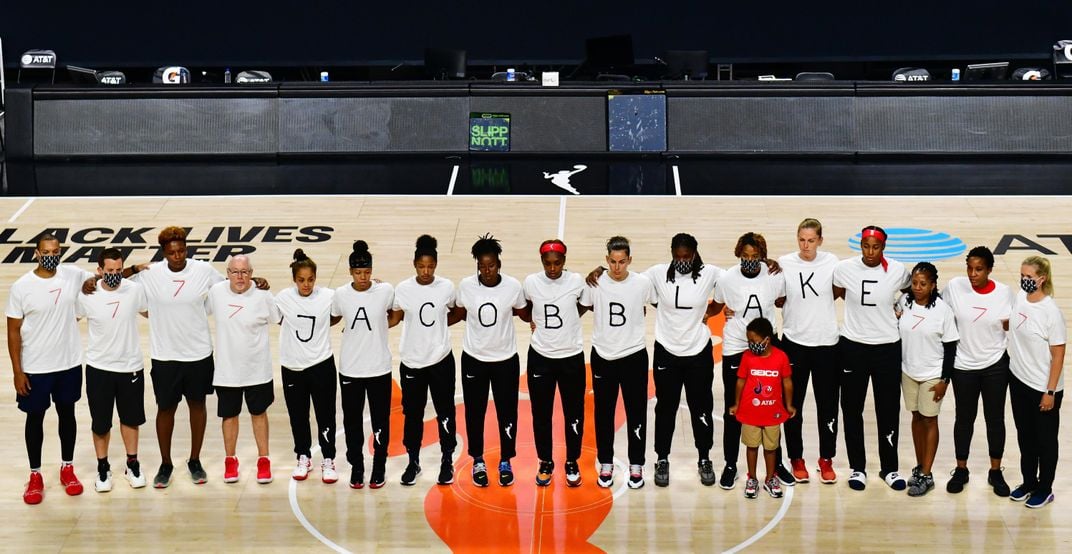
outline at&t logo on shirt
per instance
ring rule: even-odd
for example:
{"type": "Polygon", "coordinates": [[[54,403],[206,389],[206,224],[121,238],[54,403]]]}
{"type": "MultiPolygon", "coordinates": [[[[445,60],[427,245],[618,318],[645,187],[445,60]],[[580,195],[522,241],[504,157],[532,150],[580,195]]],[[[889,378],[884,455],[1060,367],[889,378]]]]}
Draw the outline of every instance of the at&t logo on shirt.
{"type": "MultiPolygon", "coordinates": [[[[964,242],[959,238],[943,232],[939,232],[926,229],[897,227],[885,229],[888,235],[888,239],[884,253],[886,257],[903,262],[933,261],[949,259],[959,256],[965,252],[967,248],[964,242]]],[[[860,246],[861,234],[857,233],[848,239],[849,247],[855,252],[861,252],[860,246]]]]}

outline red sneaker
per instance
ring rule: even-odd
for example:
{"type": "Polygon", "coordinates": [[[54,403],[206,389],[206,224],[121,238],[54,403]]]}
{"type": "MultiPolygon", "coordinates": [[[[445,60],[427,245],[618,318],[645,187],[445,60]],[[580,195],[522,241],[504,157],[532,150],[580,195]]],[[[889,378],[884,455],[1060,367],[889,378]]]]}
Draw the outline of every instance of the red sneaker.
{"type": "Polygon", "coordinates": [[[66,493],[70,496],[76,496],[82,494],[83,490],[83,486],[76,476],[73,465],[69,464],[61,465],[60,474],[60,482],[64,487],[66,493]]]}
{"type": "Polygon", "coordinates": [[[225,466],[224,477],[223,479],[225,483],[234,483],[239,481],[239,462],[236,456],[227,456],[225,459],[225,466]]]}
{"type": "Polygon", "coordinates": [[[804,459],[792,459],[791,462],[793,475],[797,483],[807,483],[810,477],[804,459]]]}
{"type": "Polygon", "coordinates": [[[271,463],[269,458],[265,456],[258,457],[257,466],[257,482],[261,484],[267,484],[272,482],[273,478],[271,472],[271,463]]]}
{"type": "Polygon", "coordinates": [[[30,473],[30,476],[23,497],[25,504],[35,505],[41,503],[43,499],[43,491],[44,487],[43,478],[40,472],[34,471],[30,473]]]}
{"type": "Polygon", "coordinates": [[[818,461],[820,476],[820,482],[827,484],[832,484],[837,482],[837,477],[832,466],[832,459],[826,458],[820,458],[818,461]]]}

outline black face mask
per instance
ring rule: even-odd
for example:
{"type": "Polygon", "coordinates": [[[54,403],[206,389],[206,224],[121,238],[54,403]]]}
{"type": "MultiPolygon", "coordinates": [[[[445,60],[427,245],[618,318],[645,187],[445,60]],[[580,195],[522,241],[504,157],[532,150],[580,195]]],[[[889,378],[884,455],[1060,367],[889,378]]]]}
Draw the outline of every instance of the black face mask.
{"type": "Polygon", "coordinates": [[[102,275],[102,279],[107,286],[111,288],[117,288],[120,284],[123,278],[121,273],[105,273],[102,275]]]}
{"type": "Polygon", "coordinates": [[[759,273],[760,271],[761,260],[753,260],[741,259],[740,261],[742,273],[746,275],[754,275],[759,273]]]}
{"type": "Polygon", "coordinates": [[[47,271],[55,271],[60,263],[60,255],[41,255],[40,260],[42,267],[47,271]]]}
{"type": "Polygon", "coordinates": [[[688,274],[692,273],[694,265],[694,258],[686,261],[678,260],[673,260],[671,264],[676,272],[680,274],[688,274]]]}
{"type": "Polygon", "coordinates": [[[764,339],[764,340],[758,343],[750,341],[748,343],[748,347],[751,352],[755,355],[759,356],[763,354],[765,350],[768,343],[768,339],[764,339]]]}
{"type": "Polygon", "coordinates": [[[1037,291],[1039,287],[1037,280],[1027,277],[1022,277],[1020,284],[1021,288],[1025,293],[1029,294],[1033,293],[1037,291]]]}

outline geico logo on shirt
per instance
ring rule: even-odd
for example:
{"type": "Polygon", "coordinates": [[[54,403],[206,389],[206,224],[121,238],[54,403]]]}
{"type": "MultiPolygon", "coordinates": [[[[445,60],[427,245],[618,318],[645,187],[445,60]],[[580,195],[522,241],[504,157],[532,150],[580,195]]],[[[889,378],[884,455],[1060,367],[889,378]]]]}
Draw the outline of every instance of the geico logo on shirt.
{"type": "Polygon", "coordinates": [[[770,370],[752,369],[750,375],[754,376],[767,377],[779,377],[779,372],[774,370],[770,370]]]}

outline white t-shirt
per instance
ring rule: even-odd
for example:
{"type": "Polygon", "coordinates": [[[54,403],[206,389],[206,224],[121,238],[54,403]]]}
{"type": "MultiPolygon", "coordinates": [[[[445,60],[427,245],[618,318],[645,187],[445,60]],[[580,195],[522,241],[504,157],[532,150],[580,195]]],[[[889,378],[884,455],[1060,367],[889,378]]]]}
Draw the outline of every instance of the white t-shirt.
{"type": "Polygon", "coordinates": [[[72,266],[60,264],[52,278],[45,279],[37,276],[31,270],[18,279],[11,287],[5,313],[6,317],[23,320],[20,331],[22,345],[21,358],[22,368],[25,374],[42,374],[68,370],[82,363],[81,341],[76,316],[76,303],[84,280],[94,278],[93,274],[72,266]]]}
{"type": "Polygon", "coordinates": [[[944,343],[960,340],[954,315],[949,306],[939,297],[933,307],[929,308],[913,303],[906,307],[905,296],[899,301],[903,312],[898,322],[901,341],[902,361],[901,367],[903,372],[916,381],[923,381],[941,378],[944,359],[944,343]]]}
{"type": "MultiPolygon", "coordinates": [[[[1009,323],[1008,346],[1011,373],[1018,379],[1033,389],[1044,392],[1048,389],[1050,366],[1052,358],[1049,347],[1066,344],[1067,329],[1063,314],[1052,297],[1048,296],[1038,302],[1028,302],[1026,293],[1019,291],[1015,298],[1009,323]]],[[[1064,390],[1064,371],[1061,372],[1056,390],[1064,390]]]]}
{"type": "Polygon", "coordinates": [[[373,282],[368,290],[359,292],[349,283],[336,289],[331,309],[332,316],[342,317],[342,340],[339,364],[339,373],[344,376],[359,378],[376,377],[391,373],[392,357],[388,341],[388,313],[392,308],[394,300],[394,288],[390,284],[373,282]]]}
{"type": "Polygon", "coordinates": [[[884,270],[881,264],[875,267],[866,267],[860,255],[840,261],[835,268],[832,284],[845,289],[845,320],[841,330],[841,335],[854,342],[871,345],[895,343],[899,338],[898,321],[894,311],[894,304],[910,282],[910,274],[902,263],[888,258],[888,269],[884,270]]]}
{"type": "Polygon", "coordinates": [[[577,305],[585,286],[583,278],[579,274],[564,270],[558,279],[550,280],[543,271],[528,275],[522,285],[527,300],[532,302],[532,318],[536,326],[530,340],[530,345],[537,353],[548,358],[559,359],[573,356],[583,351],[583,336],[577,305]]]}
{"type": "Polygon", "coordinates": [[[670,264],[663,263],[650,268],[644,273],[654,285],[658,303],[655,327],[655,339],[670,354],[681,357],[697,355],[711,340],[711,330],[702,322],[708,303],[716,283],[724,273],[723,269],[710,264],[704,264],[695,283],[691,273],[685,274],[676,273],[674,283],[667,281],[667,274],[670,264]]]}
{"type": "Polygon", "coordinates": [[[88,322],[88,345],[86,351],[86,364],[100,370],[125,373],[132,373],[144,369],[144,360],[138,330],[138,317],[147,310],[147,300],[142,286],[123,278],[117,290],[109,291],[98,281],[96,291],[91,295],[80,294],[77,303],[78,317],[86,317],[88,322]]]}
{"type": "Polygon", "coordinates": [[[185,268],[179,272],[170,271],[166,262],[153,263],[149,268],[134,275],[130,279],[144,286],[149,305],[150,341],[150,355],[152,359],[164,361],[197,361],[212,355],[212,342],[204,302],[209,288],[226,279],[210,263],[193,259],[187,259],[185,268]]]}
{"type": "Polygon", "coordinates": [[[839,261],[836,255],[823,251],[818,251],[814,260],[808,261],[801,259],[799,252],[784,255],[778,259],[785,285],[785,301],[782,311],[782,333],[785,338],[797,344],[810,347],[835,345],[839,338],[837,315],[832,289],[834,269],[839,261]]]}
{"type": "Polygon", "coordinates": [[[629,271],[626,278],[619,282],[611,278],[608,270],[599,278],[597,287],[586,286],[583,290],[580,300],[581,305],[592,308],[594,316],[594,329],[592,337],[592,345],[599,356],[606,360],[617,360],[638,352],[645,348],[645,332],[644,313],[645,305],[656,301],[655,292],[650,280],[644,275],[629,271]]]}
{"type": "Polygon", "coordinates": [[[741,273],[740,265],[735,266],[726,271],[715,287],[713,297],[714,301],[722,304],[734,311],[734,315],[726,323],[723,330],[723,356],[738,354],[748,349],[746,331],[748,323],[757,318],[762,317],[769,320],[772,326],[776,325],[775,302],[778,298],[785,295],[785,286],[783,277],[770,274],[765,264],[761,264],[759,274],[751,279],[741,273]]]}
{"type": "Polygon", "coordinates": [[[456,305],[467,310],[465,334],[463,340],[463,351],[478,360],[486,362],[495,362],[508,359],[517,354],[516,334],[513,321],[513,309],[520,309],[526,306],[522,286],[516,278],[500,273],[501,280],[495,287],[488,287],[479,283],[478,275],[470,275],[461,280],[457,292],[456,305]]]}
{"type": "Polygon", "coordinates": [[[270,382],[273,378],[269,340],[269,326],[280,320],[281,315],[271,294],[252,286],[244,294],[237,294],[230,290],[230,283],[225,281],[215,285],[209,290],[206,305],[209,312],[214,314],[216,330],[216,348],[214,354],[214,386],[241,387],[256,385],[270,382]]]}
{"type": "Polygon", "coordinates": [[[396,288],[392,309],[404,311],[400,349],[401,362],[408,368],[419,369],[438,363],[451,353],[451,344],[447,318],[449,310],[455,306],[455,287],[449,279],[435,276],[433,282],[427,285],[419,285],[414,276],[398,284],[396,288]]]}
{"type": "Polygon", "coordinates": [[[324,361],[332,356],[330,340],[330,314],[334,290],[315,286],[308,297],[302,297],[295,286],[281,292],[275,298],[276,305],[282,317],[279,345],[280,364],[291,370],[302,370],[324,361]]]}
{"type": "Polygon", "coordinates": [[[967,277],[962,276],[951,279],[942,293],[942,298],[952,309],[956,319],[960,338],[957,349],[955,367],[961,370],[978,370],[987,368],[998,362],[1006,352],[1007,334],[1001,322],[1010,318],[1013,296],[1011,290],[1004,284],[994,281],[995,288],[990,293],[982,294],[975,291],[967,277]]]}

